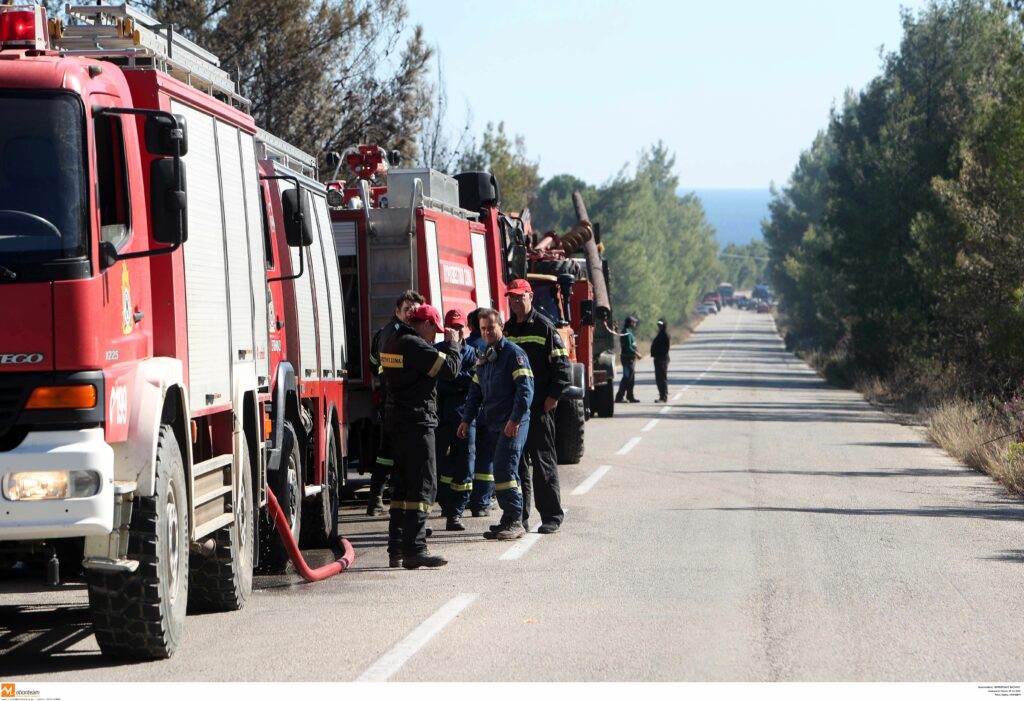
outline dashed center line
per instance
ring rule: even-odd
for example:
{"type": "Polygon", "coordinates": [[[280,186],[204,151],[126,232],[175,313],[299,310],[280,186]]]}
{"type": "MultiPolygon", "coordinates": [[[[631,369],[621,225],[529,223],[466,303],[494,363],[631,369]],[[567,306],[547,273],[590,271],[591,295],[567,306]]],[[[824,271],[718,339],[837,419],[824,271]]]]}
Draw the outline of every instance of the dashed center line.
{"type": "Polygon", "coordinates": [[[633,437],[621,448],[617,451],[616,455],[625,455],[628,453],[641,441],[641,437],[633,437]]]}
{"type": "Polygon", "coordinates": [[[592,475],[579,485],[577,487],[571,494],[574,496],[579,496],[585,494],[611,469],[611,465],[601,465],[592,475]]]}
{"type": "Polygon", "coordinates": [[[649,432],[659,423],[660,419],[652,419],[642,428],[642,432],[649,432]]]}
{"type": "Polygon", "coordinates": [[[465,593],[458,595],[444,605],[380,658],[354,681],[361,682],[385,682],[394,674],[448,624],[479,597],[479,593],[465,593]]]}
{"type": "Polygon", "coordinates": [[[516,560],[525,554],[535,543],[541,539],[541,535],[535,531],[538,526],[534,526],[529,533],[526,534],[501,555],[498,559],[502,561],[516,560]]]}

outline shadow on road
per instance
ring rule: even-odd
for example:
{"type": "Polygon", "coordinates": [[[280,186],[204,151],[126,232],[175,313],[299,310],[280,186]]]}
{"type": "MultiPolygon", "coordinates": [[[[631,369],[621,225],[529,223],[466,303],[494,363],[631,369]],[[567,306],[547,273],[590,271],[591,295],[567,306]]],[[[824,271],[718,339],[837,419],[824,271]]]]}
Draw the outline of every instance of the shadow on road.
{"type": "Polygon", "coordinates": [[[742,469],[708,470],[676,470],[673,474],[695,475],[704,474],[746,474],[770,476],[829,477],[844,478],[857,478],[861,477],[878,478],[913,477],[962,477],[966,474],[966,470],[919,468],[901,468],[887,469],[882,467],[872,470],[846,470],[842,471],[822,470],[776,470],[742,469]]]}
{"type": "Polygon", "coordinates": [[[874,509],[858,508],[854,509],[819,507],[781,507],[761,506],[739,507],[716,507],[704,509],[673,509],[681,511],[759,512],[764,513],[797,513],[846,516],[879,516],[980,519],[996,521],[1024,520],[1024,505],[1019,505],[1013,508],[1008,507],[996,508],[973,507],[969,508],[940,506],[915,509],[894,509],[890,508],[874,509]]]}
{"type": "Polygon", "coordinates": [[[0,677],[15,677],[21,674],[49,673],[120,666],[130,663],[108,659],[96,650],[75,651],[69,648],[93,636],[88,606],[82,605],[61,606],[47,605],[0,605],[0,677]]]}

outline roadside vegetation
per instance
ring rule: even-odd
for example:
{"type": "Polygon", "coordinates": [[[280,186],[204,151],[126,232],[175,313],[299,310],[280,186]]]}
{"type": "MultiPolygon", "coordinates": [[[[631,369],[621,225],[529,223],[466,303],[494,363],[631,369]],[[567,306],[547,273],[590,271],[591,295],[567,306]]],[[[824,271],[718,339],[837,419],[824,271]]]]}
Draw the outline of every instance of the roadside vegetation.
{"type": "Polygon", "coordinates": [[[884,55],[880,74],[859,92],[849,92],[798,162],[786,186],[775,191],[764,233],[769,250],[769,273],[780,300],[780,322],[788,347],[802,354],[831,382],[860,389],[873,401],[916,416],[939,445],[974,468],[987,472],[1017,493],[1024,493],[1024,108],[1024,38],[1020,5],[974,0],[944,0],[915,13],[903,10],[903,38],[898,49],[884,55]]]}

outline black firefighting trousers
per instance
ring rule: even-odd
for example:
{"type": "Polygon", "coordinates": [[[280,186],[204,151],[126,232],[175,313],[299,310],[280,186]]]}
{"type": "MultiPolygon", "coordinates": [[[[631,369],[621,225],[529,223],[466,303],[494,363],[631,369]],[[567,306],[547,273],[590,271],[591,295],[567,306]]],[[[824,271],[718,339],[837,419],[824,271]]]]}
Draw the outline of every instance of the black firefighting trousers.
{"type": "Polygon", "coordinates": [[[535,413],[531,411],[531,416],[528,434],[519,468],[523,497],[523,522],[526,523],[531,514],[531,501],[535,498],[537,510],[543,523],[560,525],[564,517],[564,512],[561,506],[555,431],[554,411],[546,412],[539,410],[535,413]]]}
{"type": "Polygon", "coordinates": [[[426,539],[426,520],[436,497],[436,461],[433,428],[418,426],[403,426],[387,433],[391,441],[394,464],[391,475],[392,496],[390,510],[388,554],[405,556],[423,553],[427,550],[426,539]]]}
{"type": "Polygon", "coordinates": [[[668,386],[667,375],[669,360],[668,358],[658,358],[654,360],[655,377],[660,399],[667,402],[668,396],[668,386]]]}

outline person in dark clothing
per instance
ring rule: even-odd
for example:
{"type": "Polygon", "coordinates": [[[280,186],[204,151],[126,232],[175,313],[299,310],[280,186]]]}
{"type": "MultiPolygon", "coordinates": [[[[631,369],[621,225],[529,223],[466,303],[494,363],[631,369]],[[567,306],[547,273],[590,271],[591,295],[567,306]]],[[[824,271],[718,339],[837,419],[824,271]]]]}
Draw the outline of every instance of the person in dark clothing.
{"type": "Polygon", "coordinates": [[[634,396],[635,370],[635,362],[643,357],[638,350],[634,330],[637,326],[639,320],[631,315],[626,317],[622,333],[620,337],[620,358],[622,366],[622,377],[616,397],[616,402],[622,402],[627,401],[635,403],[641,401],[634,396]]]}
{"type": "MultiPolygon", "coordinates": [[[[435,430],[435,448],[438,470],[438,485],[437,500],[446,519],[446,531],[464,531],[465,527],[460,520],[468,504],[473,484],[473,470],[475,447],[475,426],[471,424],[466,440],[458,438],[457,433],[475,369],[477,351],[467,342],[463,342],[460,373],[453,381],[439,380],[437,387],[439,424],[435,430]]],[[[464,327],[464,318],[459,310],[452,309],[445,316],[445,328],[453,329],[461,334],[464,327]]],[[[444,350],[445,341],[434,345],[439,350],[444,350]]]]}
{"type": "Polygon", "coordinates": [[[530,408],[533,397],[533,375],[527,355],[524,350],[503,337],[501,316],[496,310],[482,309],[479,315],[480,332],[489,347],[478,360],[474,377],[458,432],[459,437],[466,437],[472,420],[477,420],[476,460],[474,469],[479,474],[489,476],[502,511],[500,523],[493,525],[483,536],[488,539],[509,540],[520,538],[526,533],[522,521],[523,498],[518,471],[522,451],[529,430],[530,408]]]}
{"type": "Polygon", "coordinates": [[[426,542],[426,519],[433,506],[437,486],[434,430],[438,423],[436,407],[436,387],[438,380],[455,380],[461,365],[461,349],[456,330],[444,329],[446,345],[440,351],[430,343],[443,328],[440,313],[431,305],[422,305],[409,314],[409,324],[400,324],[387,341],[379,356],[386,386],[385,429],[393,450],[392,492],[388,547],[390,566],[415,569],[421,566],[439,567],[448,563],[444,557],[429,553],[426,542]]]}
{"type": "Polygon", "coordinates": [[[479,330],[479,325],[478,318],[480,310],[479,308],[472,311],[467,315],[466,326],[470,332],[463,342],[475,349],[479,353],[486,352],[487,344],[483,339],[479,330]]]}
{"type": "Polygon", "coordinates": [[[534,308],[532,287],[527,280],[518,279],[511,283],[507,291],[513,316],[505,325],[504,332],[509,341],[518,345],[526,351],[534,377],[534,395],[531,407],[529,432],[520,466],[520,476],[523,487],[523,526],[528,529],[531,495],[535,496],[536,504],[542,523],[537,532],[549,534],[557,531],[565,518],[561,505],[555,433],[555,410],[562,394],[571,384],[571,371],[568,353],[561,337],[550,320],[534,308]]]}
{"type": "Polygon", "coordinates": [[[383,413],[386,402],[386,388],[382,383],[383,369],[380,362],[380,353],[392,334],[399,328],[400,324],[407,323],[409,319],[409,314],[425,301],[423,296],[414,290],[406,290],[397,298],[394,314],[389,323],[377,331],[373,337],[370,350],[371,386],[382,390],[379,409],[379,440],[371,473],[371,478],[366,515],[375,516],[384,512],[383,493],[393,464],[391,445],[384,430],[383,413]]]}
{"type": "Polygon", "coordinates": [[[669,361],[669,352],[671,341],[667,333],[666,322],[663,318],[658,320],[658,332],[651,344],[650,354],[654,363],[656,382],[659,394],[657,402],[666,403],[668,399],[668,388],[667,373],[669,361]]]}

